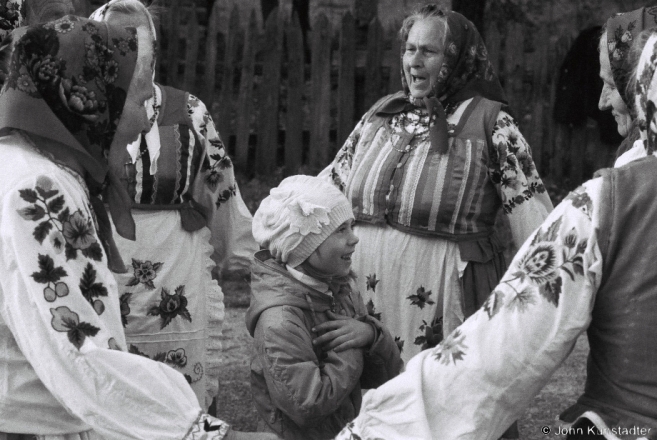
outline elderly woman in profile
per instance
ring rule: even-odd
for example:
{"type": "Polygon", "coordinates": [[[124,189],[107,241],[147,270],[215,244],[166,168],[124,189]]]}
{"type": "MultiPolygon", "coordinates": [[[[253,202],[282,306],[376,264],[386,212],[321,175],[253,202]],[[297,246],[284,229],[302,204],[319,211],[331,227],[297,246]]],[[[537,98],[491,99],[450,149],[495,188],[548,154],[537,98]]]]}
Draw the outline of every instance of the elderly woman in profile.
{"type": "Polygon", "coordinates": [[[151,127],[144,103],[152,94],[153,39],[146,30],[99,23],[72,15],[54,21],[13,31],[7,79],[0,94],[0,274],[0,439],[76,440],[117,439],[272,439],[271,435],[235,433],[228,424],[204,413],[184,376],[167,365],[128,353],[122,325],[118,293],[110,268],[120,271],[123,264],[119,257],[103,202],[96,196],[104,189],[118,234],[134,240],[134,226],[116,170],[121,168],[120,155],[122,148],[151,127]]]}
{"type": "Polygon", "coordinates": [[[489,60],[483,40],[471,22],[457,12],[445,12],[430,3],[405,19],[400,32],[402,43],[403,91],[382,98],[365,114],[331,164],[321,173],[342,189],[351,201],[357,221],[361,245],[354,255],[354,270],[361,275],[360,286],[371,313],[379,317],[403,346],[402,357],[407,361],[422,349],[435,344],[481,306],[506,269],[502,244],[492,230],[498,210],[502,209],[509,220],[514,241],[520,244],[545,219],[552,206],[532,159],[529,147],[513,118],[507,113],[505,95],[489,60]]]}
{"type": "Polygon", "coordinates": [[[617,150],[615,166],[620,166],[637,158],[645,157],[645,149],[641,143],[635,144],[639,137],[639,128],[635,122],[634,105],[634,91],[627,88],[633,75],[637,60],[632,58],[632,46],[639,55],[644,42],[636,41],[638,36],[643,30],[657,26],[657,7],[645,7],[629,12],[616,14],[607,20],[604,26],[599,45],[600,69],[600,76],[603,81],[603,89],[600,96],[599,105],[600,110],[611,110],[618,126],[618,133],[625,138],[617,150]]]}

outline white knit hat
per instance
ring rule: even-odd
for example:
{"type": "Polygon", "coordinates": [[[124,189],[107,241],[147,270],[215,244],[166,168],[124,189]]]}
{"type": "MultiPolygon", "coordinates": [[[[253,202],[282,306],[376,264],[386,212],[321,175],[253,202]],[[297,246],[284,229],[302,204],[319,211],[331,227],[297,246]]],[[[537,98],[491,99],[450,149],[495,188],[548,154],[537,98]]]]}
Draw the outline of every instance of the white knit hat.
{"type": "Polygon", "coordinates": [[[338,188],[321,178],[303,175],[287,177],[277,187],[270,190],[270,195],[263,200],[253,218],[252,228],[253,236],[261,247],[268,248],[273,257],[279,261],[295,267],[303,262],[344,222],[354,218],[350,202],[338,188]]]}

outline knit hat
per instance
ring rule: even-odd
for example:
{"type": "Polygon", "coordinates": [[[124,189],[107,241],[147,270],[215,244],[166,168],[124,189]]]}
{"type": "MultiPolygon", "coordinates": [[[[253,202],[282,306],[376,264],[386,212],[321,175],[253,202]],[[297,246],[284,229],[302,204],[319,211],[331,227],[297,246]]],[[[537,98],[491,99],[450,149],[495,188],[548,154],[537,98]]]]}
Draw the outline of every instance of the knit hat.
{"type": "Polygon", "coordinates": [[[260,246],[269,250],[273,257],[280,262],[296,267],[303,262],[344,222],[354,218],[350,202],[338,188],[321,178],[303,175],[287,177],[275,188],[271,189],[270,195],[263,200],[253,218],[252,228],[253,236],[260,246]]]}

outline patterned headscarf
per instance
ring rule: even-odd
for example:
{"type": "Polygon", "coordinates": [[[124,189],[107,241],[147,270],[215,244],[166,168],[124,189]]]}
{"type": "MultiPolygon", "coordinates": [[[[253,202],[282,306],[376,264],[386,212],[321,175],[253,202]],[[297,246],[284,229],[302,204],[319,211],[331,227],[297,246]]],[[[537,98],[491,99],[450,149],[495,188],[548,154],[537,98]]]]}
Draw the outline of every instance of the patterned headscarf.
{"type": "MultiPolygon", "coordinates": [[[[477,96],[506,104],[506,97],[498,78],[488,57],[488,53],[484,41],[473,23],[458,12],[441,10],[435,5],[426,5],[421,10],[436,11],[439,17],[444,17],[446,21],[446,33],[444,47],[445,51],[443,63],[438,78],[431,95],[440,98],[442,105],[456,103],[477,96]]],[[[402,67],[402,83],[404,91],[408,94],[409,90],[402,67]]],[[[404,41],[401,48],[401,53],[403,58],[406,42],[404,41]]]]}
{"type": "Polygon", "coordinates": [[[634,69],[629,59],[630,49],[635,38],[645,29],[657,26],[657,7],[644,7],[633,11],[617,14],[608,19],[606,23],[607,47],[614,83],[623,100],[630,110],[632,109],[634,100],[627,88],[630,77],[633,73],[634,69]]]}
{"type": "MultiPolygon", "coordinates": [[[[158,159],[160,155],[161,145],[157,120],[160,112],[161,95],[161,91],[158,86],[154,84],[154,90],[153,97],[144,102],[151,119],[151,130],[144,135],[150,159],[150,174],[155,175],[157,171],[157,167],[158,159]]],[[[110,0],[109,2],[97,9],[90,15],[90,19],[98,21],[107,21],[107,15],[112,5],[116,5],[127,0],[110,0]]],[[[136,140],[127,146],[127,150],[134,164],[140,153],[140,147],[142,140],[142,134],[136,140]]],[[[145,16],[148,20],[153,37],[155,42],[156,36],[156,29],[150,13],[145,9],[145,16]]]]}
{"type": "Polygon", "coordinates": [[[644,47],[638,62],[635,93],[635,105],[640,132],[645,147],[648,154],[651,154],[657,150],[657,37],[657,29],[653,30],[644,47]]]}
{"type": "Polygon", "coordinates": [[[0,0],[0,42],[15,29],[19,28],[25,24],[26,12],[26,0],[0,0]]]}
{"type": "MultiPolygon", "coordinates": [[[[466,18],[457,12],[441,10],[436,4],[428,4],[419,9],[418,14],[436,16],[446,21],[446,34],[444,41],[444,59],[437,81],[429,95],[421,100],[414,99],[411,95],[405,77],[402,60],[401,73],[403,92],[398,94],[377,109],[376,114],[382,115],[399,113],[415,106],[424,107],[429,111],[429,116],[435,115],[436,119],[430,130],[431,146],[444,155],[449,149],[448,138],[448,130],[444,106],[457,103],[476,96],[507,104],[503,89],[488,57],[488,53],[482,38],[474,25],[466,18]]],[[[401,50],[402,59],[405,51],[406,41],[402,41],[401,50]]]]}
{"type": "MultiPolygon", "coordinates": [[[[19,29],[13,32],[8,75],[0,94],[0,128],[14,128],[54,140],[73,153],[86,172],[86,180],[92,195],[108,177],[107,200],[118,231],[124,237],[134,239],[134,223],[129,211],[129,197],[117,177],[111,171],[108,175],[108,155],[122,113],[130,83],[136,68],[138,56],[138,42],[136,29],[108,25],[74,16],[66,16],[55,21],[19,29]]],[[[111,234],[108,230],[109,220],[97,197],[91,197],[99,221],[101,240],[111,245],[111,234]]]]}

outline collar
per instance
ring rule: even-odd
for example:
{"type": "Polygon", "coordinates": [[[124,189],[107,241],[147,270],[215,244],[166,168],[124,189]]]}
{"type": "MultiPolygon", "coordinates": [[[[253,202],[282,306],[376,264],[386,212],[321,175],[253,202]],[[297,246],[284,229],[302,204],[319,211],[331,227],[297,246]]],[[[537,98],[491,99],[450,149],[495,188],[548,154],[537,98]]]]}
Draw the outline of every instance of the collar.
{"type": "Polygon", "coordinates": [[[332,296],[332,293],[329,288],[329,285],[305,274],[286,264],[285,267],[290,275],[298,281],[311,288],[328,295],[332,296]]]}

